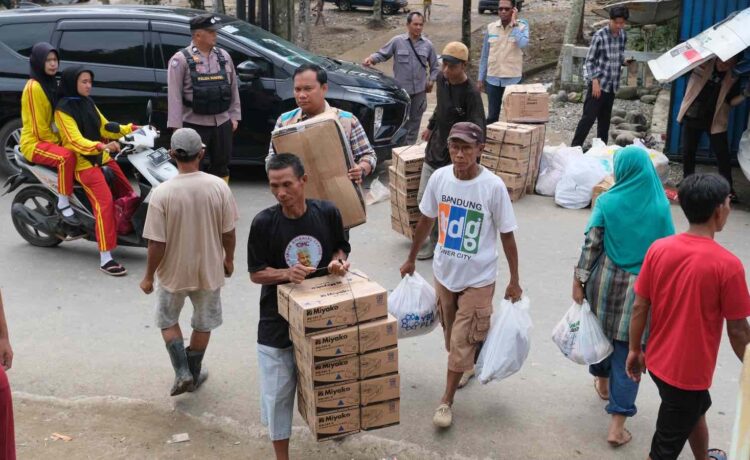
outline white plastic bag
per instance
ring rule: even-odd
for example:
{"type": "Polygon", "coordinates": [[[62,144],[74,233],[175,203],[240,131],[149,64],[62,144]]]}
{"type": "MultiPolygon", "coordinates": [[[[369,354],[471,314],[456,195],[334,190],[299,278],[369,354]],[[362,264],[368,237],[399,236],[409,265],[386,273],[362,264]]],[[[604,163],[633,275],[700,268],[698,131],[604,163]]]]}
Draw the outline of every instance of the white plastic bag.
{"type": "Polygon", "coordinates": [[[437,326],[437,302],[434,288],[416,272],[412,275],[406,275],[388,297],[388,311],[398,319],[398,337],[402,338],[419,336],[430,332],[437,326]]]}
{"type": "Polygon", "coordinates": [[[568,164],[583,155],[582,147],[567,147],[564,143],[556,147],[545,147],[540,164],[540,172],[537,180],[536,193],[545,196],[554,196],[556,188],[568,164]]]}
{"type": "Polygon", "coordinates": [[[667,156],[657,150],[646,147],[640,138],[636,138],[633,144],[643,148],[647,151],[652,162],[662,183],[666,183],[669,178],[669,160],[667,156]]]}
{"type": "Polygon", "coordinates": [[[738,161],[745,176],[750,180],[750,126],[743,134],[739,143],[738,157],[738,161]]]}
{"type": "Polygon", "coordinates": [[[386,201],[390,199],[390,191],[388,187],[384,185],[380,180],[376,178],[370,185],[370,189],[365,198],[366,205],[371,205],[375,204],[379,202],[386,201]]]}
{"type": "Polygon", "coordinates": [[[499,311],[492,315],[491,326],[475,366],[477,378],[481,383],[485,384],[493,380],[501,380],[519,371],[527,357],[530,349],[530,337],[529,330],[532,326],[529,310],[530,302],[528,298],[524,297],[518,302],[514,303],[508,300],[503,300],[499,311]]]}
{"type": "Polygon", "coordinates": [[[573,304],[562,319],[554,329],[552,335],[553,340],[564,355],[574,363],[589,365],[599,363],[613,352],[613,346],[610,340],[606,337],[596,316],[591,312],[589,303],[585,300],[583,305],[573,304]]]}
{"type": "Polygon", "coordinates": [[[555,191],[555,202],[562,207],[570,209],[581,209],[586,207],[591,203],[593,188],[607,176],[607,172],[602,166],[599,160],[587,155],[583,155],[569,163],[562,178],[558,184],[555,191]]]}

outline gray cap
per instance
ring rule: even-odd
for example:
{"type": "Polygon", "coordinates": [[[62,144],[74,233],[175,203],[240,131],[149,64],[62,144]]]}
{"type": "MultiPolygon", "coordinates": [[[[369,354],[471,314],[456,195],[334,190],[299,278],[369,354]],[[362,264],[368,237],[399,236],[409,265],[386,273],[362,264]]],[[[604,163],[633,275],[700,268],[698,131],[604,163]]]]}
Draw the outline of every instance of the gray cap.
{"type": "Polygon", "coordinates": [[[184,152],[183,156],[191,157],[198,154],[205,146],[202,142],[200,135],[193,128],[180,128],[174,132],[171,138],[171,148],[175,153],[180,154],[184,152]]]}

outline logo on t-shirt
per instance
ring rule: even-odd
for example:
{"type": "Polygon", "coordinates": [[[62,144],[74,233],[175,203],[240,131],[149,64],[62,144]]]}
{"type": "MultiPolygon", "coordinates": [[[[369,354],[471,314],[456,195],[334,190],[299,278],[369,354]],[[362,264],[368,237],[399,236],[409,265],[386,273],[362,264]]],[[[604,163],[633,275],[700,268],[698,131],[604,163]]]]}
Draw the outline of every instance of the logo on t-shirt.
{"type": "Polygon", "coordinates": [[[322,258],[322,244],[315,238],[308,235],[300,235],[291,240],[287,246],[285,252],[285,261],[290,268],[298,263],[305,266],[312,267],[317,267],[322,258]]]}
{"type": "Polygon", "coordinates": [[[481,203],[476,203],[466,200],[443,195],[439,208],[439,242],[444,249],[454,250],[469,254],[476,254],[479,246],[481,229],[484,216],[481,203]]]}

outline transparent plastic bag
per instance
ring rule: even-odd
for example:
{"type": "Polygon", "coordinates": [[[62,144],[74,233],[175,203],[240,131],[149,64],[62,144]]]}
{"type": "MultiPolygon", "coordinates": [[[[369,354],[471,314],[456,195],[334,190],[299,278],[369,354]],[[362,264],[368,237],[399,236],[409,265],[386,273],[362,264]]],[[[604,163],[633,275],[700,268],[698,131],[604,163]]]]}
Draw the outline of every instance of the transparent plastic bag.
{"type": "Polygon", "coordinates": [[[406,275],[388,297],[388,311],[398,319],[398,337],[403,338],[419,336],[430,332],[437,326],[437,301],[434,288],[416,272],[412,275],[406,275]]]}
{"type": "Polygon", "coordinates": [[[485,384],[493,380],[503,380],[520,370],[530,351],[530,330],[532,323],[529,312],[530,302],[526,296],[519,301],[514,303],[508,300],[503,300],[499,311],[493,314],[491,326],[475,366],[477,378],[481,383],[485,384]]]}
{"type": "Polygon", "coordinates": [[[365,198],[366,205],[373,205],[380,202],[390,200],[390,191],[388,187],[383,184],[380,180],[376,178],[376,179],[371,182],[370,188],[365,198]]]}
{"type": "Polygon", "coordinates": [[[576,363],[588,365],[599,363],[613,352],[613,346],[610,340],[605,336],[598,319],[591,311],[589,303],[585,301],[581,306],[574,302],[552,332],[552,338],[565,357],[576,363]]]}

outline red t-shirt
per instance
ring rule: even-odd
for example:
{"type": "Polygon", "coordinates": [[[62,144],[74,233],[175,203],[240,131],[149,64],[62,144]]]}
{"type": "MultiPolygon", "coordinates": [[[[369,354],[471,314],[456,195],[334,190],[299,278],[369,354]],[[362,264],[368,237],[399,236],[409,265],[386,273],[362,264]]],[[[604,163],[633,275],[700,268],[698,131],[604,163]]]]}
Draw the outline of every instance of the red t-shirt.
{"type": "Polygon", "coordinates": [[[684,233],[655,241],[646,256],[635,286],[635,293],[651,302],[650,334],[646,348],[646,363],[649,371],[668,384],[681,389],[694,391],[710,389],[721,339],[724,320],[739,320],[750,316],[750,299],[743,266],[739,259],[712,239],[684,233]]]}

